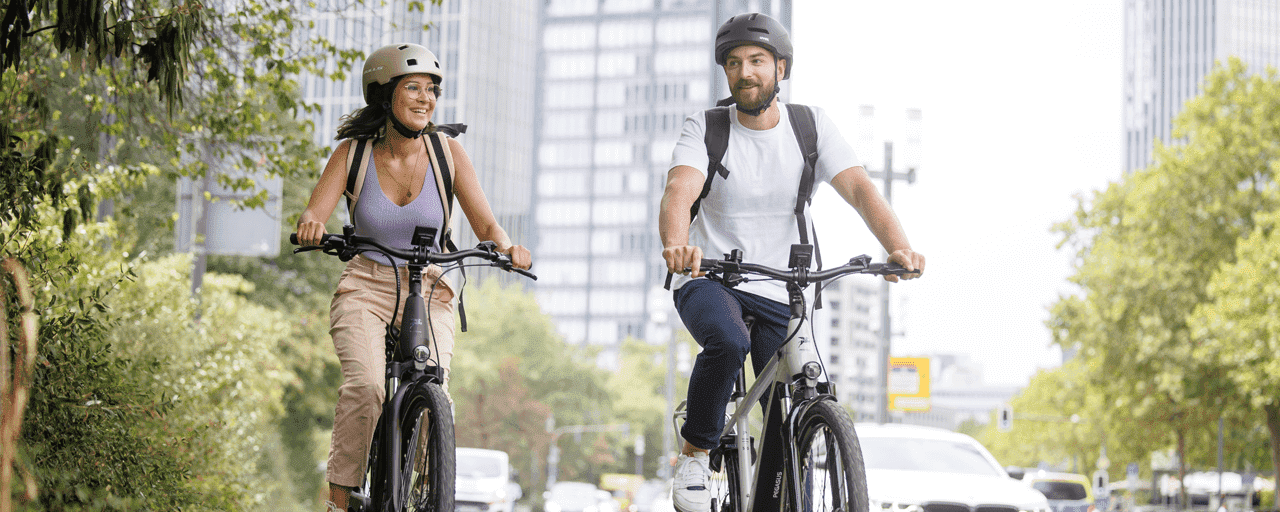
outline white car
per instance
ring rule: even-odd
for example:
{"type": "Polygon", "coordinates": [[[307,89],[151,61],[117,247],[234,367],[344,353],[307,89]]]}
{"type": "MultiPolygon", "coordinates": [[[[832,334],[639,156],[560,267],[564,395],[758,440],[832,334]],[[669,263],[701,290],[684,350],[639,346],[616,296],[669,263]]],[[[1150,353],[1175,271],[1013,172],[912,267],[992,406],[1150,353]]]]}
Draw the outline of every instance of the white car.
{"type": "Polygon", "coordinates": [[[509,457],[507,453],[502,451],[472,448],[456,448],[456,484],[455,502],[457,511],[477,512],[484,511],[514,512],[514,502],[521,497],[520,487],[511,480],[509,457]]]}
{"type": "Polygon", "coordinates": [[[872,512],[1051,512],[1050,506],[1043,494],[1010,477],[988,450],[969,435],[935,428],[895,424],[884,425],[859,423],[855,428],[863,452],[872,512]]]}

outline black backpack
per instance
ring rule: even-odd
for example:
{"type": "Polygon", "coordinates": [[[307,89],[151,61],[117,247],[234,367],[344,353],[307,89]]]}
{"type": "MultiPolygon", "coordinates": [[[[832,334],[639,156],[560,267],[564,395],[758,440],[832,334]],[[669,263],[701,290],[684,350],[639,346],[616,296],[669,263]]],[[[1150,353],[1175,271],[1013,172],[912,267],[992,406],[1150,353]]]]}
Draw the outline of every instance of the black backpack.
{"type": "MultiPolygon", "coordinates": [[[[802,244],[810,244],[806,205],[811,204],[818,156],[817,147],[816,119],[812,109],[804,105],[787,103],[788,116],[804,159],[804,166],[798,189],[794,211],[802,244]]],[[[704,111],[706,126],[704,137],[709,163],[703,187],[699,196],[690,208],[690,222],[695,218],[699,210],[701,200],[709,194],[715,176],[719,175],[726,180],[731,172],[721,163],[727,149],[733,106],[719,106],[704,111]]],[[[815,231],[812,242],[815,256],[819,270],[822,264],[815,231]]],[[[820,292],[819,288],[815,294],[816,307],[821,308],[820,292]]]]}

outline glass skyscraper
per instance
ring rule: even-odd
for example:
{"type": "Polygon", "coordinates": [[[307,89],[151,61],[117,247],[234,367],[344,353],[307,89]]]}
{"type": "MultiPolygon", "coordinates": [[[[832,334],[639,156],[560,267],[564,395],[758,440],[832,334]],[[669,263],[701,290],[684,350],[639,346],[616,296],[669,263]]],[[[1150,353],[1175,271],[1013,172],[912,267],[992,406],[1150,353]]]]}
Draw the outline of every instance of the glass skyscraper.
{"type": "Polygon", "coordinates": [[[1255,73],[1263,71],[1263,65],[1280,66],[1280,0],[1125,0],[1124,39],[1123,148],[1125,172],[1145,168],[1152,163],[1153,140],[1159,139],[1165,144],[1172,143],[1173,120],[1182,110],[1184,104],[1200,93],[1202,81],[1217,60],[1225,63],[1229,56],[1240,57],[1255,73]]]}

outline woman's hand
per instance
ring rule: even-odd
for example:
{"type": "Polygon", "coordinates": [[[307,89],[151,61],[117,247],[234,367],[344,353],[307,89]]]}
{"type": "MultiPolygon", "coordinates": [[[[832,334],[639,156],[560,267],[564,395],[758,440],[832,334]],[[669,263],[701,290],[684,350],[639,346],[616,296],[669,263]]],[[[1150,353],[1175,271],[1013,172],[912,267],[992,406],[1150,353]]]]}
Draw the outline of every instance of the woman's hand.
{"type": "Polygon", "coordinates": [[[326,231],[324,223],[312,220],[302,220],[298,222],[297,233],[297,240],[301,246],[317,246],[321,245],[321,240],[326,231]]]}
{"type": "Polygon", "coordinates": [[[520,269],[527,270],[531,268],[532,262],[531,254],[529,250],[520,245],[512,245],[498,251],[504,254],[507,254],[511,259],[513,266],[520,269]]]}

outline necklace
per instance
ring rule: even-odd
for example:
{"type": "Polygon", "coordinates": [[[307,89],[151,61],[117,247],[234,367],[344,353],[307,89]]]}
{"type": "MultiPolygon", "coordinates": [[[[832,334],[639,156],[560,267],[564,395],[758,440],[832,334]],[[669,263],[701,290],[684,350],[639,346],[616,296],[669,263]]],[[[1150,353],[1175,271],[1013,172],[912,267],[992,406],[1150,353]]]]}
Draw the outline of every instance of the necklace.
{"type": "MultiPolygon", "coordinates": [[[[411,186],[406,184],[398,179],[389,169],[381,172],[391,178],[393,182],[402,187],[405,192],[404,195],[406,202],[412,197],[412,190],[411,186]]],[[[416,173],[418,164],[421,154],[416,152],[414,156],[414,160],[410,167],[409,177],[411,182],[416,173]]],[[[393,154],[394,154],[389,145],[387,150],[393,154]]]]}

